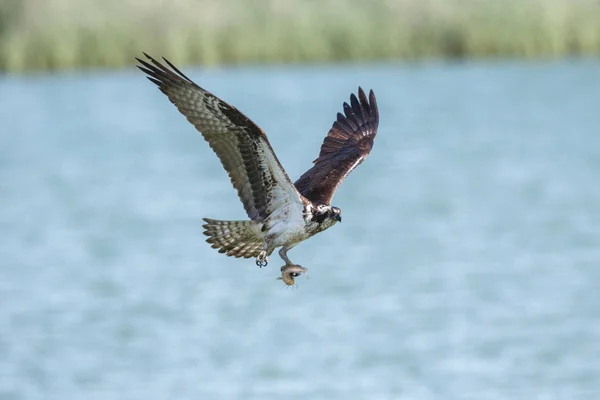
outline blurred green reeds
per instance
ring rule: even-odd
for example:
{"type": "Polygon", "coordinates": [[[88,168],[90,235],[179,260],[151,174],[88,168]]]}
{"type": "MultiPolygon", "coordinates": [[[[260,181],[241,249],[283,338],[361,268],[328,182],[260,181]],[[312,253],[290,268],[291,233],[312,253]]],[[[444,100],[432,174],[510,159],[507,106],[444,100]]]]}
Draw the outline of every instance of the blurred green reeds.
{"type": "Polygon", "coordinates": [[[363,61],[393,59],[493,57],[547,58],[600,54],[600,0],[293,0],[0,0],[0,71],[48,70],[70,68],[130,66],[141,51],[171,58],[179,64],[190,63],[208,65],[218,64],[363,61]]]}

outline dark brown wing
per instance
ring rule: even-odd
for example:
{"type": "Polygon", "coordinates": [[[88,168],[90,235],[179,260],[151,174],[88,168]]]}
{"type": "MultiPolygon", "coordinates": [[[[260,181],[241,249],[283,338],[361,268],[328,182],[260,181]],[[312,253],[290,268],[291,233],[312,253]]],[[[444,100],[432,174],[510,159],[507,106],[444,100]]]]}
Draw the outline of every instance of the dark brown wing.
{"type": "Polygon", "coordinates": [[[273,151],[264,132],[246,116],[235,108],[197,85],[168,61],[164,59],[171,69],[144,53],[149,62],[136,58],[141,65],[137,67],[148,75],[148,79],[157,85],[160,89],[178,109],[200,132],[215,152],[229,175],[232,183],[240,198],[250,219],[255,220],[263,220],[277,207],[294,203],[301,212],[302,202],[301,198],[273,151]]]}
{"type": "Polygon", "coordinates": [[[345,115],[338,113],[337,118],[322,145],[319,156],[314,162],[313,167],[304,173],[295,183],[299,192],[308,199],[315,203],[330,204],[335,192],[346,176],[366,158],[371,151],[378,127],[379,117],[375,95],[371,89],[368,100],[363,90],[359,86],[358,93],[358,99],[353,93],[350,98],[350,106],[345,102],[343,106],[345,115]]]}

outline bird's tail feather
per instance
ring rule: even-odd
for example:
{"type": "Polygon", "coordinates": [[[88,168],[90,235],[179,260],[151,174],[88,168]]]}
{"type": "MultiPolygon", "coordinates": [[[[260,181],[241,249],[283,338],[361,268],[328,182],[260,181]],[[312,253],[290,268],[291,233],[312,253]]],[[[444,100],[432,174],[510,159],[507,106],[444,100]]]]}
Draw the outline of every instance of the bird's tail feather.
{"type": "Polygon", "coordinates": [[[257,222],[251,221],[226,221],[204,218],[205,223],[202,227],[206,229],[203,233],[209,237],[206,241],[211,244],[212,248],[218,249],[219,253],[226,253],[227,256],[242,257],[246,258],[257,257],[260,252],[263,248],[263,239],[256,233],[261,231],[257,222]]]}

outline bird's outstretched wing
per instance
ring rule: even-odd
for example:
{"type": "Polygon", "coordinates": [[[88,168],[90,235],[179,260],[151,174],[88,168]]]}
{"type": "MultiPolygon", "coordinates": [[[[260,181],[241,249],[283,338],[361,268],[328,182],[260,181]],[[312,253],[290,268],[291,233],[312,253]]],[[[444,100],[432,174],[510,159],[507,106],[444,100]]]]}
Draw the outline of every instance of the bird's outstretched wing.
{"type": "MultiPolygon", "coordinates": [[[[240,111],[197,85],[167,60],[163,59],[171,69],[144,53],[148,61],[136,58],[139,63],[138,68],[148,75],[148,79],[157,85],[160,89],[178,109],[200,132],[218,156],[241,200],[250,219],[257,221],[265,220],[275,209],[291,204],[302,207],[301,197],[278,160],[264,132],[240,111]]],[[[293,207],[300,212],[301,208],[293,207]]]]}
{"type": "Polygon", "coordinates": [[[314,161],[314,165],[295,182],[295,186],[302,195],[314,203],[330,204],[335,192],[346,176],[366,158],[372,149],[379,122],[379,115],[375,95],[371,89],[368,100],[363,90],[359,86],[358,93],[358,99],[353,93],[350,98],[350,105],[343,103],[344,115],[338,113],[337,118],[324,141],[321,147],[319,157],[314,161]]]}

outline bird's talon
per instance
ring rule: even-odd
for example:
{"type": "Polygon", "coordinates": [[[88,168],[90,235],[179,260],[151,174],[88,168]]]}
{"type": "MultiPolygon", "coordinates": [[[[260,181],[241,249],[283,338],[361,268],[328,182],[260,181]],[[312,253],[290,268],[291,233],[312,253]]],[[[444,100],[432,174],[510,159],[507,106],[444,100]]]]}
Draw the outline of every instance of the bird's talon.
{"type": "Polygon", "coordinates": [[[263,250],[263,251],[260,252],[256,259],[256,265],[260,267],[260,268],[264,267],[268,265],[268,257],[267,252],[263,250]]]}

